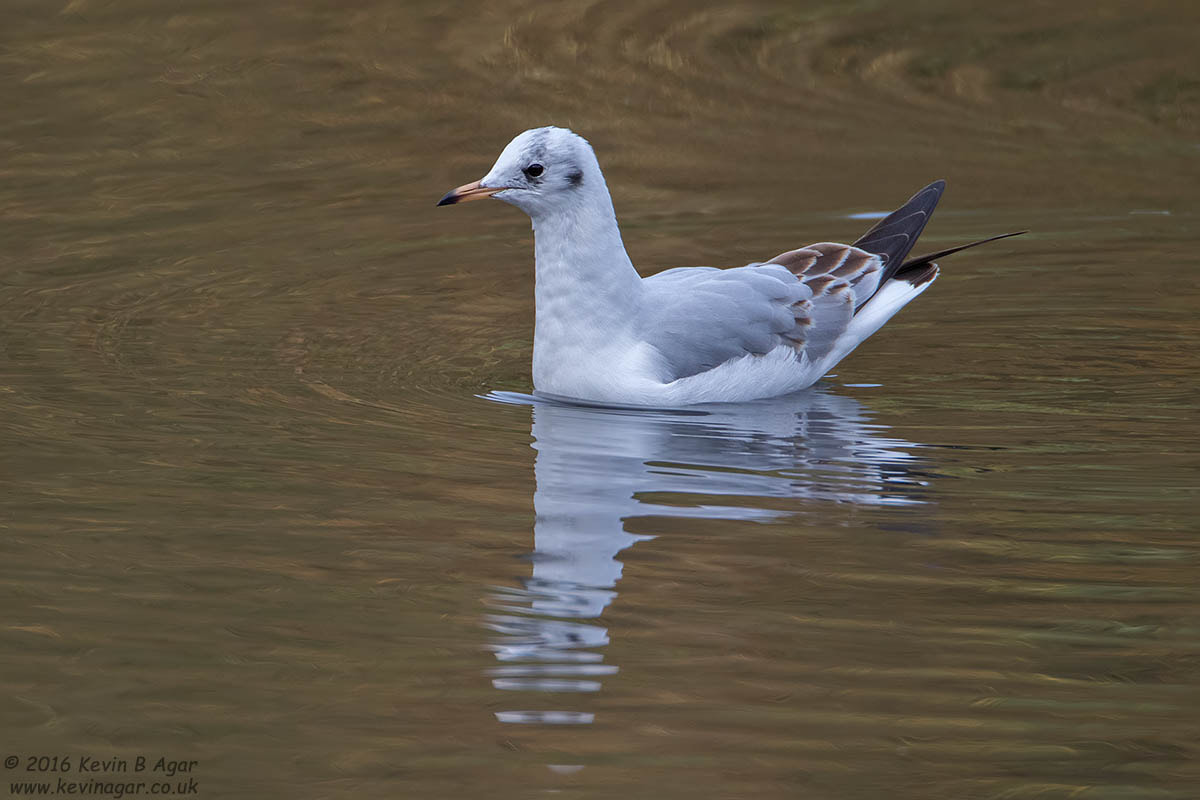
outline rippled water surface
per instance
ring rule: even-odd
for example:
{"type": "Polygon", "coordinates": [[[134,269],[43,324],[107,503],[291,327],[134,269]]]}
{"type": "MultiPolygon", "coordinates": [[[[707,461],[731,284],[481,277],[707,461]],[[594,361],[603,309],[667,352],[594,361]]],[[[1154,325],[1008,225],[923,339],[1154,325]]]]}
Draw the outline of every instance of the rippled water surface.
{"type": "MultiPolygon", "coordinates": [[[[1197,405],[1200,223],[1200,12],[1192,3],[635,3],[273,3],[9,0],[0,11],[0,608],[0,742],[6,755],[193,758],[200,797],[682,797],[1179,799],[1200,797],[1200,627],[1197,405]],[[588,135],[605,167],[631,255],[644,272],[688,264],[741,265],[816,240],[848,240],[933,178],[950,182],[924,249],[1024,227],[1033,233],[945,260],[940,282],[809,392],[768,402],[644,412],[531,399],[532,249],[527,218],[498,202],[434,209],[445,189],[480,177],[513,133],[552,122],[588,135]]],[[[0,780],[38,779],[21,765],[0,780]]]]}

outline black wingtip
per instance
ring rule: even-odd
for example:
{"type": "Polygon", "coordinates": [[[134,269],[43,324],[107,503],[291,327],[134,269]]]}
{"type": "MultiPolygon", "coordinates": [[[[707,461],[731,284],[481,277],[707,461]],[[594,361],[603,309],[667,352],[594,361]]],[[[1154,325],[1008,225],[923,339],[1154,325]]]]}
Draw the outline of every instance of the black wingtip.
{"type": "Polygon", "coordinates": [[[437,202],[436,206],[440,207],[441,206],[454,204],[458,202],[459,196],[453,191],[448,192],[437,202]]]}
{"type": "Polygon", "coordinates": [[[854,242],[854,246],[880,256],[884,263],[884,274],[881,279],[880,286],[895,274],[923,231],[937,205],[946,185],[944,180],[940,179],[930,183],[917,192],[900,207],[875,224],[871,229],[854,242]]]}

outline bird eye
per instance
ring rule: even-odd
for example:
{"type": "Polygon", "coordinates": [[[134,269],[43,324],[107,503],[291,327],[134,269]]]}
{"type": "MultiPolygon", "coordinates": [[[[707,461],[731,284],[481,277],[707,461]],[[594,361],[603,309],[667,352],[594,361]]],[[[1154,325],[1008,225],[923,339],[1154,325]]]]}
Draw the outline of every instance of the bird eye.
{"type": "Polygon", "coordinates": [[[523,171],[526,176],[531,178],[535,178],[541,175],[545,169],[540,163],[533,163],[524,169],[523,171]]]}

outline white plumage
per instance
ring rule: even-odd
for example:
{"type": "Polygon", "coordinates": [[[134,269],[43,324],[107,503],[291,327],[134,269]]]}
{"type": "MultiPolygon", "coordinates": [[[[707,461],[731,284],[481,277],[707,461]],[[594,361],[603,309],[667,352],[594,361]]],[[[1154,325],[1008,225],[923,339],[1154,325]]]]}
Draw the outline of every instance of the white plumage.
{"type": "Polygon", "coordinates": [[[536,287],[533,381],[538,392],[595,402],[653,406],[746,401],[792,392],[811,385],[938,277],[933,259],[951,251],[905,261],[945,186],[939,181],[925,188],[853,245],[822,243],[782,254],[769,261],[730,269],[698,267],[672,269],[642,279],[625,251],[607,186],[590,144],[566,129],[547,127],[526,131],[511,141],[484,179],[449,192],[438,205],[491,196],[521,208],[531,217],[535,233],[536,287]]]}

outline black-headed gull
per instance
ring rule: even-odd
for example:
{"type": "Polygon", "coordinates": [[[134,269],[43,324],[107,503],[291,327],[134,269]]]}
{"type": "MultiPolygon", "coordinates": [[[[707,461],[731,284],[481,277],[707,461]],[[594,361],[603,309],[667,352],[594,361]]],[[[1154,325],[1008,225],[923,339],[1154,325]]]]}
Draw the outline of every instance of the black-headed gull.
{"type": "Polygon", "coordinates": [[[811,385],[937,279],[935,259],[1009,234],[906,260],[944,190],[944,181],[931,183],[851,245],[824,242],[786,252],[767,261],[736,268],[689,267],[670,269],[642,279],[626,253],[606,183],[590,143],[570,130],[545,126],[516,135],[484,178],[446,193],[438,206],[492,197],[516,206],[531,216],[535,233],[536,311],[532,373],[536,391],[585,401],[662,407],[711,402],[740,402],[788,393],[811,385]]]}

